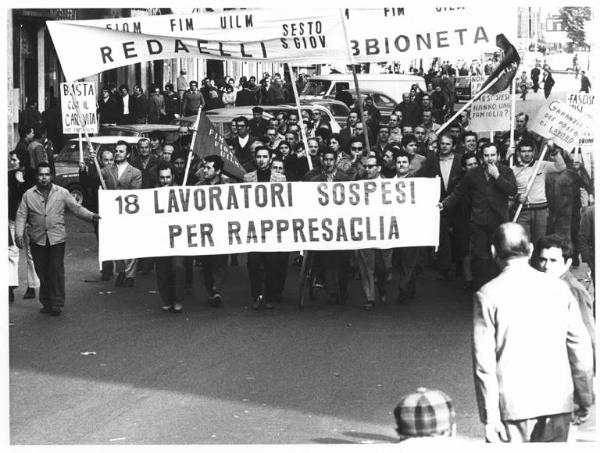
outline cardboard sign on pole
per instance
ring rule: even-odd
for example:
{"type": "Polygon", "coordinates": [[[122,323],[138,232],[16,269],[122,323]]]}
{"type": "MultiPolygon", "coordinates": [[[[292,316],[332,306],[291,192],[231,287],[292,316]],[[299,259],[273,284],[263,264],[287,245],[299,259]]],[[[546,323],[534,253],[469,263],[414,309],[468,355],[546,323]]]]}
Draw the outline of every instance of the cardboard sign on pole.
{"type": "MultiPolygon", "coordinates": [[[[487,132],[497,130],[507,130],[510,128],[511,110],[511,95],[508,89],[504,91],[493,95],[487,94],[482,95],[478,100],[474,102],[471,111],[471,129],[475,132],[487,132]]],[[[486,77],[475,76],[471,78],[471,89],[472,93],[479,92],[486,77]]]]}
{"type": "Polygon", "coordinates": [[[537,115],[531,124],[530,129],[544,138],[553,140],[560,147],[569,152],[579,146],[580,138],[584,136],[586,128],[590,127],[586,123],[586,118],[579,111],[567,104],[556,99],[549,102],[540,109],[537,115]]]}
{"type": "Polygon", "coordinates": [[[81,130],[79,122],[79,118],[75,102],[79,104],[80,111],[83,119],[85,130],[88,134],[98,134],[98,118],[96,108],[97,89],[94,82],[75,82],[73,83],[60,83],[62,125],[64,134],[78,134],[81,130]],[[76,93],[76,101],[74,100],[73,93],[76,93]]]}

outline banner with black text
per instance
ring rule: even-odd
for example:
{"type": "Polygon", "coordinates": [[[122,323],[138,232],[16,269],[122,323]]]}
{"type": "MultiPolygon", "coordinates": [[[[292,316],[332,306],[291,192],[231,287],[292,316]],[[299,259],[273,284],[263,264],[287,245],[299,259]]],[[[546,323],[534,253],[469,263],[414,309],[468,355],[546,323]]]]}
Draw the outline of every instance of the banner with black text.
{"type": "Polygon", "coordinates": [[[405,179],[383,179],[349,182],[302,182],[230,184],[207,186],[171,187],[137,190],[99,190],[100,233],[99,238],[99,261],[155,256],[208,255],[263,251],[334,250],[438,245],[440,212],[438,206],[440,184],[438,178],[409,178],[405,179]]]}
{"type": "Polygon", "coordinates": [[[309,8],[299,10],[287,9],[236,10],[213,13],[197,13],[185,15],[162,15],[93,20],[65,21],[46,21],[66,79],[70,81],[118,67],[153,60],[177,58],[206,58],[230,60],[260,61],[264,60],[286,62],[290,64],[303,63],[329,62],[333,60],[348,61],[348,48],[344,38],[342,16],[340,9],[333,9],[313,11],[309,8]]]}

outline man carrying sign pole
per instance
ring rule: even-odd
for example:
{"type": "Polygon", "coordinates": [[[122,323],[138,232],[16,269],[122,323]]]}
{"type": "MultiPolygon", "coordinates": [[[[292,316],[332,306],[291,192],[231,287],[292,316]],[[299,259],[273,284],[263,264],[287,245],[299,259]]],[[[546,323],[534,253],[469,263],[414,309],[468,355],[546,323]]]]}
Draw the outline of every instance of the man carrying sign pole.
{"type": "Polygon", "coordinates": [[[518,188],[517,200],[518,206],[512,221],[522,225],[533,243],[546,234],[548,207],[546,195],[546,174],[563,172],[566,168],[566,164],[559,150],[550,143],[545,144],[539,159],[534,163],[535,144],[531,140],[525,139],[520,141],[517,149],[520,165],[513,168],[518,188]],[[555,162],[543,161],[548,149],[552,149],[550,155],[555,162]]]}

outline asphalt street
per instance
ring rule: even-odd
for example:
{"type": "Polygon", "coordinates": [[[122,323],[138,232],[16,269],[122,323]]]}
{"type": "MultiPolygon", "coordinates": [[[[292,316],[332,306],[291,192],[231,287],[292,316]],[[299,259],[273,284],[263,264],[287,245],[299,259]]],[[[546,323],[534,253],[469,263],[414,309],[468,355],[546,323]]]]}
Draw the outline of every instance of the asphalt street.
{"type": "MultiPolygon", "coordinates": [[[[270,311],[252,311],[244,260],[230,270],[221,308],[208,307],[199,272],[195,268],[193,295],[186,297],[183,314],[162,313],[153,275],[137,277],[135,288],[114,288],[114,281],[100,282],[96,259],[97,247],[91,226],[70,216],[67,220],[69,234],[66,257],[67,303],[60,318],[40,314],[38,300],[22,300],[23,285],[16,292],[16,301],[10,307],[10,444],[311,444],[388,443],[396,441],[392,411],[400,396],[421,386],[443,390],[454,399],[458,417],[458,435],[468,441],[482,441],[473,389],[470,340],[471,318],[470,296],[459,288],[459,281],[437,281],[429,270],[418,282],[418,299],[405,305],[376,306],[370,313],[359,308],[364,300],[358,280],[350,282],[351,299],[344,305],[329,306],[322,295],[299,311],[296,302],[298,271],[291,266],[282,304],[270,311]]],[[[595,435],[592,421],[577,434],[583,441],[595,435]]],[[[25,270],[21,259],[21,281],[25,270]]]]}

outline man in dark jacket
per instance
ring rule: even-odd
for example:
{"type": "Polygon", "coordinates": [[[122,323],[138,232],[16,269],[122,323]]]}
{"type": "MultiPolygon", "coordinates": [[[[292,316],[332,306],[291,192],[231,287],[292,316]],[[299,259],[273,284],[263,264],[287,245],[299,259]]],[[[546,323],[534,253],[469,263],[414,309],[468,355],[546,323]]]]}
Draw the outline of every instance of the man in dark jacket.
{"type": "Polygon", "coordinates": [[[477,289],[496,275],[498,270],[492,260],[491,252],[492,236],[497,227],[509,220],[508,209],[508,199],[517,195],[517,186],[515,176],[511,169],[499,164],[497,148],[492,144],[485,144],[481,151],[480,166],[469,171],[461,180],[452,193],[441,202],[441,208],[450,210],[459,202],[469,198],[471,202],[471,211],[470,222],[472,262],[474,273],[474,288],[477,289]]]}

